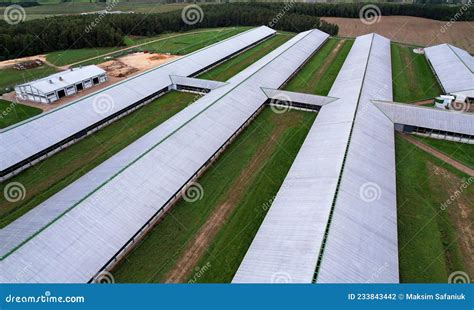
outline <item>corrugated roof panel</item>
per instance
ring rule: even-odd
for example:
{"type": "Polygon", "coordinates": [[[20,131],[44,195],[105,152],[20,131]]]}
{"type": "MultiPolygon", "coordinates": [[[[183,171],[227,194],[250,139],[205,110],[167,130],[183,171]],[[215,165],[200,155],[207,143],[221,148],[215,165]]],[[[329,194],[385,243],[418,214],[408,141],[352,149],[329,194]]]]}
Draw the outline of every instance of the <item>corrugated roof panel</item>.
{"type": "Polygon", "coordinates": [[[443,88],[447,93],[451,93],[459,91],[470,90],[474,89],[474,74],[472,70],[473,62],[473,58],[464,51],[448,44],[442,44],[426,48],[425,49],[425,54],[436,74],[443,88]]]}
{"type": "Polygon", "coordinates": [[[378,101],[373,103],[383,111],[394,123],[406,125],[426,128],[456,133],[474,136],[474,114],[470,113],[463,113],[448,111],[427,107],[418,106],[407,104],[378,101]]]}
{"type": "Polygon", "coordinates": [[[371,98],[379,98],[383,100],[392,100],[392,93],[390,43],[388,39],[375,35],[357,112],[332,218],[317,280],[318,283],[333,283],[398,282],[398,259],[395,166],[394,128],[392,122],[372,104],[371,98]]]}
{"type": "Polygon", "coordinates": [[[357,38],[350,51],[328,95],[341,98],[322,107],[293,164],[241,264],[233,279],[233,283],[269,283],[278,281],[278,277],[284,277],[286,281],[294,283],[311,283],[313,278],[336,189],[348,142],[372,42],[373,35],[366,35],[357,38]]]}

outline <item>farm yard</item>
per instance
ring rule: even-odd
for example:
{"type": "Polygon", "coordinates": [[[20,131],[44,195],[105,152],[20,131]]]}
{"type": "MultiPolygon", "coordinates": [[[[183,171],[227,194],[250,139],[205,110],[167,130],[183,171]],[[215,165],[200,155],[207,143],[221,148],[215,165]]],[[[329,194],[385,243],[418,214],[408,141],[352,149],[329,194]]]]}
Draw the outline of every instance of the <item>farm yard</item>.
{"type": "MultiPolygon", "coordinates": [[[[19,182],[29,187],[34,188],[23,201],[16,203],[10,203],[0,198],[0,214],[2,218],[0,222],[0,227],[3,227],[36,206],[109,158],[119,151],[199,98],[198,95],[180,92],[172,92],[161,97],[99,131],[87,137],[60,153],[56,154],[39,164],[41,173],[36,173],[36,171],[28,170],[12,178],[12,181],[19,182]]],[[[287,38],[284,36],[272,38],[253,47],[240,55],[248,55],[245,57],[257,57],[263,45],[267,52],[268,50],[276,47],[275,43],[283,43],[279,40],[287,38]]],[[[234,62],[234,57],[214,67],[215,72],[223,72],[222,68],[228,68],[228,62],[234,62]]],[[[233,69],[234,75],[245,67],[237,67],[233,69]]],[[[1,184],[0,189],[1,191],[5,184],[1,184]]]]}
{"type": "MultiPolygon", "coordinates": [[[[102,282],[103,275],[118,283],[281,283],[275,276],[283,273],[284,283],[447,283],[459,271],[474,279],[474,233],[471,226],[474,220],[474,154],[472,113],[452,110],[455,104],[469,104],[474,90],[464,86],[472,75],[471,55],[458,48],[439,43],[450,43],[471,52],[474,41],[469,34],[474,22],[460,20],[439,33],[445,22],[406,16],[383,16],[371,25],[355,18],[323,17],[331,24],[321,23],[310,4],[297,4],[272,27],[252,26],[272,13],[277,4],[242,4],[238,15],[216,5],[202,4],[205,16],[196,26],[184,20],[174,21],[186,4],[122,3],[113,9],[122,12],[105,17],[95,39],[105,33],[113,44],[96,43],[85,48],[64,50],[30,50],[23,55],[39,55],[15,59],[5,48],[0,63],[0,90],[9,91],[0,97],[0,133],[9,146],[2,152],[0,194],[0,265],[7,270],[27,270],[23,273],[0,273],[0,281],[102,282]],[[74,67],[93,68],[99,72],[70,81],[63,73],[56,75],[66,92],[56,87],[53,76],[37,87],[22,86],[13,91],[14,85],[53,74],[74,67]],[[126,11],[147,12],[154,10],[171,13],[153,15],[150,20],[135,23],[139,14],[121,14],[126,11]],[[7,194],[12,183],[24,188],[22,199],[12,199],[7,194]],[[433,104],[433,98],[445,94],[455,94],[448,105],[433,104]],[[287,105],[273,105],[279,96],[288,97],[287,105]],[[375,199],[364,197],[367,184],[374,192],[375,199]],[[57,243],[62,255],[49,249],[51,242],[57,243]],[[32,61],[39,63],[37,68],[23,68],[32,61]],[[51,104],[32,103],[36,96],[51,104]],[[139,28],[133,33],[126,28],[132,24],[139,28]],[[40,260],[32,269],[25,263],[40,260]]],[[[104,4],[71,3],[68,11],[62,3],[49,12],[44,10],[55,0],[43,0],[41,5],[26,8],[28,23],[45,23],[47,16],[99,11],[104,4]]],[[[54,18],[70,30],[74,19],[84,24],[90,17],[54,18]]],[[[0,44],[13,36],[10,25],[0,36],[0,44]]],[[[385,11],[399,4],[379,4],[385,11]]]]}
{"type": "MultiPolygon", "coordinates": [[[[196,95],[178,92],[171,92],[159,98],[108,126],[73,145],[63,151],[50,157],[39,164],[38,170],[27,170],[12,178],[11,182],[19,182],[30,189],[24,200],[17,202],[7,202],[4,196],[0,196],[0,229],[8,224],[64,188],[118,152],[143,135],[180,111],[196,99],[196,95]]],[[[3,191],[6,184],[2,182],[0,189],[3,191]]]]}

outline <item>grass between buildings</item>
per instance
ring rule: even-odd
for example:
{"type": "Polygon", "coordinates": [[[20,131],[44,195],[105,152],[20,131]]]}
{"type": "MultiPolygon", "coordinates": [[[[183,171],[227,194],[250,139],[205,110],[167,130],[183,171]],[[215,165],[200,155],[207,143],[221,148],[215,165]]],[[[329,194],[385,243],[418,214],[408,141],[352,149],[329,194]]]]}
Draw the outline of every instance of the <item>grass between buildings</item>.
{"type": "Polygon", "coordinates": [[[424,55],[416,54],[412,51],[413,47],[392,43],[391,46],[392,71],[393,89],[393,93],[394,101],[401,102],[415,102],[430,99],[442,94],[442,91],[424,55]]]}
{"type": "Polygon", "coordinates": [[[418,139],[441,152],[465,165],[473,169],[474,169],[474,145],[470,144],[461,143],[444,140],[435,139],[413,135],[418,139]]]}
{"type": "Polygon", "coordinates": [[[64,66],[84,60],[102,55],[108,53],[115,51],[122,47],[106,47],[104,48],[92,48],[72,49],[61,51],[57,51],[48,53],[46,57],[47,61],[57,66],[64,66]]]}
{"type": "Polygon", "coordinates": [[[335,80],[351,48],[354,41],[353,40],[336,38],[330,38],[310,59],[303,67],[285,86],[285,90],[291,91],[308,93],[326,96],[335,80]]]}
{"type": "Polygon", "coordinates": [[[163,282],[172,280],[178,282],[194,281],[207,282],[230,282],[253,239],[273,199],[281,185],[316,115],[308,112],[292,111],[282,114],[273,113],[270,108],[265,108],[261,113],[240,135],[198,181],[203,189],[202,199],[194,202],[180,201],[169,212],[149,233],[142,242],[123,262],[114,272],[115,279],[120,282],[163,282]],[[206,265],[206,271],[199,279],[195,279],[194,272],[206,265]]]}
{"type": "Polygon", "coordinates": [[[417,282],[430,283],[439,282],[446,283],[450,274],[455,271],[464,271],[474,277],[474,268],[472,258],[472,223],[474,219],[474,188],[470,185],[468,177],[455,169],[418,148],[397,134],[396,141],[398,234],[400,282],[413,283],[417,282]]]}
{"type": "Polygon", "coordinates": [[[5,226],[79,178],[86,173],[127,146],[131,143],[181,110],[194,100],[196,95],[187,93],[170,92],[132,113],[67,148],[12,178],[0,185],[0,190],[3,192],[5,186],[11,182],[20,182],[26,189],[26,198],[17,202],[8,202],[2,194],[0,198],[0,228],[5,226]]]}
{"type": "Polygon", "coordinates": [[[0,128],[4,128],[14,124],[22,121],[26,119],[39,114],[42,113],[42,110],[37,108],[24,105],[17,103],[7,101],[0,99],[0,128]]]}
{"type": "Polygon", "coordinates": [[[43,77],[51,74],[57,71],[55,68],[45,65],[39,67],[25,70],[17,70],[13,68],[8,68],[0,69],[0,94],[12,91],[15,85],[23,83],[43,77]]]}
{"type": "Polygon", "coordinates": [[[200,78],[221,81],[225,81],[229,79],[237,73],[243,70],[255,62],[281,45],[290,39],[293,36],[285,35],[279,35],[277,34],[271,38],[229,60],[224,64],[216,67],[209,71],[205,72],[198,77],[200,78]]]}
{"type": "Polygon", "coordinates": [[[168,53],[176,55],[184,55],[218,42],[252,28],[253,27],[233,27],[229,28],[220,28],[212,30],[202,31],[195,31],[187,35],[179,36],[148,44],[140,47],[142,49],[146,49],[158,53],[168,53]]]}

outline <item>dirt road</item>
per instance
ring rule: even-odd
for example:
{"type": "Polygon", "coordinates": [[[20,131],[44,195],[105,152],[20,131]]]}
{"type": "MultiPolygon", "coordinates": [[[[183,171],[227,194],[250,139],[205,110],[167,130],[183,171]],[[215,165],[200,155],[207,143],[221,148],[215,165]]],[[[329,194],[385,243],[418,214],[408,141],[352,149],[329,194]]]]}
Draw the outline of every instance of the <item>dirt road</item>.
{"type": "Polygon", "coordinates": [[[457,161],[441,152],[422,142],[409,135],[403,133],[402,137],[416,146],[448,164],[461,171],[467,174],[467,175],[474,176],[474,170],[463,164],[457,161]]]}

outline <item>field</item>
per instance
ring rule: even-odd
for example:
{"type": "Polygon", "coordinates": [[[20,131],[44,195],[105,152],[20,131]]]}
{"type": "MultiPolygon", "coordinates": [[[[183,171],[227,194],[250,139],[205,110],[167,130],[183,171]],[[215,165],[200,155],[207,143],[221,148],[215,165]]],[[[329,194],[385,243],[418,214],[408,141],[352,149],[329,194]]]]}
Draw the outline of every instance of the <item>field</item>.
{"type": "Polygon", "coordinates": [[[394,102],[412,102],[421,101],[433,98],[443,93],[424,55],[417,54],[413,53],[413,47],[391,43],[392,73],[394,102]]]}
{"type": "MultiPolygon", "coordinates": [[[[17,203],[8,203],[0,196],[0,228],[6,225],[68,185],[81,176],[92,169],[111,156],[185,107],[192,101],[196,99],[196,95],[187,93],[170,93],[147,105],[127,116],[119,120],[38,164],[35,169],[27,169],[10,180],[20,182],[28,189],[28,195],[24,200],[17,203]]],[[[216,67],[217,69],[221,66],[227,66],[227,61],[216,67]]],[[[250,50],[259,48],[259,44],[250,50]]]]}
{"type": "Polygon", "coordinates": [[[57,51],[49,53],[46,57],[47,61],[57,66],[64,66],[91,58],[100,56],[101,55],[115,51],[120,47],[110,47],[108,48],[92,48],[76,49],[72,49],[64,51],[57,51]]]}
{"type": "Polygon", "coordinates": [[[327,95],[353,44],[353,40],[343,40],[335,38],[330,38],[321,48],[318,52],[314,54],[301,70],[285,85],[285,90],[315,94],[320,95],[327,95]]]}
{"type": "Polygon", "coordinates": [[[44,65],[39,67],[25,70],[17,70],[13,68],[6,68],[0,69],[0,94],[5,93],[7,88],[13,90],[15,85],[19,84],[40,78],[51,74],[57,71],[56,69],[46,65],[44,65]]]}
{"type": "Polygon", "coordinates": [[[141,46],[142,49],[146,49],[158,53],[168,53],[176,55],[184,55],[195,51],[199,49],[230,37],[246,30],[252,29],[250,27],[234,27],[230,28],[227,28],[215,30],[201,31],[195,31],[191,34],[168,39],[154,43],[152,43],[141,46]]]}
{"type": "Polygon", "coordinates": [[[42,110],[36,108],[23,105],[18,103],[14,103],[0,99],[0,128],[4,128],[19,122],[36,115],[41,114],[42,110]]]}
{"type": "MultiPolygon", "coordinates": [[[[35,168],[25,170],[8,181],[13,182],[21,182],[27,190],[26,198],[16,203],[8,203],[2,194],[0,198],[0,228],[4,226],[36,206],[74,181],[116,153],[184,108],[193,101],[196,95],[187,93],[171,92],[106,127],[38,164],[35,168]]],[[[0,188],[2,192],[5,184],[1,184],[0,188]]]]}
{"type": "MultiPolygon", "coordinates": [[[[107,4],[103,3],[90,3],[90,1],[85,0],[62,3],[53,0],[51,1],[41,1],[43,5],[25,8],[26,14],[26,19],[29,20],[41,18],[45,18],[58,15],[75,15],[85,12],[95,12],[106,8],[107,4]]],[[[112,7],[114,11],[132,11],[136,13],[162,13],[182,9],[186,4],[162,4],[146,1],[120,2],[112,7]]],[[[0,6],[0,19],[4,19],[4,8],[0,6]]]]}
{"type": "Polygon", "coordinates": [[[474,145],[470,144],[460,143],[443,140],[434,139],[423,137],[417,136],[413,136],[416,138],[443,153],[465,165],[473,169],[474,169],[474,145]]]}
{"type": "Polygon", "coordinates": [[[222,81],[226,81],[237,73],[243,70],[267,54],[278,47],[291,38],[291,36],[278,34],[271,38],[227,61],[226,61],[225,65],[221,65],[203,73],[198,78],[222,81]]]}
{"type": "Polygon", "coordinates": [[[261,113],[229,147],[198,181],[203,189],[202,199],[194,202],[179,201],[146,237],[143,241],[124,261],[113,273],[117,282],[185,282],[189,281],[210,282],[230,282],[264,217],[273,197],[277,192],[301,145],[316,115],[308,112],[291,111],[281,114],[274,113],[270,108],[265,108],[261,113]],[[194,272],[205,266],[207,270],[199,279],[195,279],[194,272]]]}
{"type": "Polygon", "coordinates": [[[323,19],[331,23],[336,23],[339,27],[339,36],[348,37],[353,37],[369,33],[375,32],[390,39],[394,42],[399,42],[413,45],[426,46],[430,46],[445,43],[449,43],[464,49],[474,54],[474,36],[472,36],[472,29],[474,26],[474,22],[455,21],[445,32],[440,31],[446,26],[447,22],[416,17],[404,16],[382,16],[378,22],[371,25],[364,24],[357,18],[324,17],[323,19]]]}
{"type": "Polygon", "coordinates": [[[474,267],[472,259],[473,239],[472,223],[474,219],[474,188],[468,186],[464,190],[462,185],[469,185],[465,175],[414,146],[397,134],[396,141],[398,228],[400,281],[407,283],[421,282],[426,283],[446,283],[449,275],[455,271],[464,271],[470,274],[471,279],[474,275],[474,267]],[[456,192],[463,191],[458,197],[454,196],[456,192]]]}
{"type": "Polygon", "coordinates": [[[186,33],[173,33],[147,38],[141,38],[135,41],[129,38],[124,39],[127,43],[133,45],[126,47],[119,47],[80,49],[74,49],[52,52],[47,55],[47,60],[57,66],[64,66],[73,64],[78,65],[98,64],[106,60],[102,57],[98,57],[107,55],[111,57],[116,57],[124,54],[123,49],[127,49],[132,50],[134,45],[141,50],[147,50],[158,53],[167,53],[179,55],[183,55],[192,52],[230,37],[246,30],[250,29],[250,27],[234,27],[230,28],[222,28],[193,31],[186,33]],[[146,44],[150,41],[154,42],[146,44]]]}

